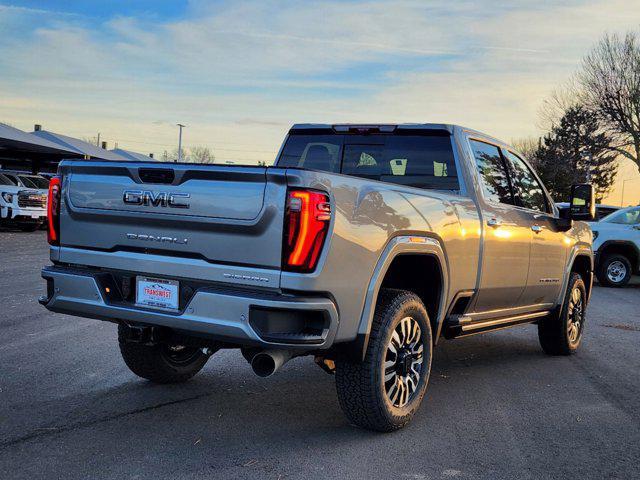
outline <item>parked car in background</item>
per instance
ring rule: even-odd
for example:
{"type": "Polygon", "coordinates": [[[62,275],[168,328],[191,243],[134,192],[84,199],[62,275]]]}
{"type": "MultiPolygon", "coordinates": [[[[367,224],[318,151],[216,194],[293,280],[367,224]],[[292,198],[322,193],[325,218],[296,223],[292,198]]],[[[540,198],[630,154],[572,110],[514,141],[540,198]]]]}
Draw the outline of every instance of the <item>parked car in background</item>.
{"type": "Polygon", "coordinates": [[[24,231],[34,231],[46,222],[47,216],[46,210],[48,189],[48,181],[40,176],[5,170],[0,170],[0,225],[17,227],[24,231]]]}
{"type": "Polygon", "coordinates": [[[592,281],[592,234],[587,224],[577,220],[594,218],[592,185],[574,185],[569,218],[561,218],[547,191],[528,163],[513,148],[489,136],[459,126],[436,124],[406,125],[299,125],[292,128],[274,167],[247,167],[177,163],[64,160],[51,181],[49,231],[51,265],[41,271],[48,287],[40,302],[50,311],[117,322],[120,352],[134,374],[157,383],[180,383],[194,376],[218,349],[239,348],[258,376],[270,376],[292,357],[312,355],[324,370],[335,373],[339,403],[353,424],[379,431],[397,430],[408,423],[424,397],[430,373],[433,346],[442,338],[455,338],[535,322],[542,350],[551,355],[572,355],[580,345],[592,281]]]}
{"type": "MultiPolygon", "coordinates": [[[[595,221],[597,221],[616,211],[622,207],[608,205],[596,204],[596,217],[595,221]]],[[[569,202],[560,202],[556,204],[562,216],[569,208],[569,202]]]]}
{"type": "Polygon", "coordinates": [[[621,287],[626,285],[633,274],[640,273],[640,205],[619,210],[591,225],[594,237],[593,249],[596,256],[596,275],[601,285],[609,287],[621,287]]]}

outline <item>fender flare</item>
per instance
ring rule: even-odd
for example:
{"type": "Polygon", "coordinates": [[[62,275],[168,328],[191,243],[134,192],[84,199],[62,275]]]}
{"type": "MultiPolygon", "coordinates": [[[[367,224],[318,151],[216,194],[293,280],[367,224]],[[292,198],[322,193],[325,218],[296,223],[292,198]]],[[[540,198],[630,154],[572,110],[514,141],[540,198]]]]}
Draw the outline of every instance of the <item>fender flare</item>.
{"type": "Polygon", "coordinates": [[[441,331],[446,311],[446,303],[449,287],[449,270],[447,258],[440,242],[432,237],[420,235],[409,235],[405,236],[398,236],[391,239],[382,253],[377,263],[366,291],[364,306],[361,315],[354,347],[352,351],[355,359],[362,361],[366,354],[376,303],[382,282],[391,264],[397,256],[405,254],[414,254],[427,255],[436,258],[439,264],[441,276],[441,288],[436,325],[436,329],[433,333],[434,344],[436,343],[441,331]]]}
{"type": "Polygon", "coordinates": [[[588,283],[588,293],[592,292],[592,288],[594,267],[594,256],[590,244],[576,244],[571,251],[564,275],[562,286],[558,299],[556,303],[559,311],[562,309],[564,303],[565,295],[568,284],[570,278],[570,274],[573,268],[576,258],[580,256],[584,256],[590,258],[590,279],[585,279],[588,283]]]}

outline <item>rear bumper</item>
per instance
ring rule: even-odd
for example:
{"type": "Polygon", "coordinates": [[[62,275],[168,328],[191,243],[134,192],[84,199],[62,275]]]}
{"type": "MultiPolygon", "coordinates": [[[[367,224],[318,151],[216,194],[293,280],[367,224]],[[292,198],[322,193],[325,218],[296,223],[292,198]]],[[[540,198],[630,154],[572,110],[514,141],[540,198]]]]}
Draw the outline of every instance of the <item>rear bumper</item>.
{"type": "Polygon", "coordinates": [[[132,303],[110,301],[99,271],[57,266],[42,269],[42,277],[47,280],[47,294],[39,300],[49,311],[103,320],[169,328],[185,333],[237,345],[256,346],[266,348],[290,348],[298,350],[328,349],[333,343],[338,325],[338,315],[336,307],[330,299],[321,297],[273,294],[256,291],[212,287],[198,288],[180,311],[164,311],[139,307],[132,303]],[[288,334],[261,331],[255,325],[265,325],[264,317],[274,311],[278,323],[284,317],[295,322],[306,322],[307,318],[323,319],[322,327],[314,336],[289,334],[286,341],[281,340],[288,334]]]}

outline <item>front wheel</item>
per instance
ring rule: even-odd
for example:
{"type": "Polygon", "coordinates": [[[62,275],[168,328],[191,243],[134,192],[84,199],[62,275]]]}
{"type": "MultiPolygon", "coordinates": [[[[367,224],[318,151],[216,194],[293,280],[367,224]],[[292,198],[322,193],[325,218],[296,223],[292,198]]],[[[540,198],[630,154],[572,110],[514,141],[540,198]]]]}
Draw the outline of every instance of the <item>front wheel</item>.
{"type": "Polygon", "coordinates": [[[576,352],[581,341],[585,322],[587,301],[586,288],[583,280],[579,274],[572,272],[567,288],[562,308],[559,314],[552,315],[541,320],[538,325],[539,341],[544,351],[550,355],[569,355],[576,352]]]}
{"type": "Polygon", "coordinates": [[[348,419],[354,424],[367,429],[384,432],[396,431],[409,423],[419,407],[425,394],[430,373],[432,353],[432,337],[429,319],[423,303],[417,295],[407,291],[389,289],[381,292],[375,312],[365,359],[361,362],[341,360],[336,362],[336,385],[339,402],[348,419]]]}
{"type": "Polygon", "coordinates": [[[163,343],[148,345],[126,341],[126,327],[119,325],[118,331],[120,351],[125,363],[132,372],[138,376],[156,383],[164,384],[185,382],[191,378],[203,368],[209,357],[199,347],[180,345],[175,345],[163,343]]]}

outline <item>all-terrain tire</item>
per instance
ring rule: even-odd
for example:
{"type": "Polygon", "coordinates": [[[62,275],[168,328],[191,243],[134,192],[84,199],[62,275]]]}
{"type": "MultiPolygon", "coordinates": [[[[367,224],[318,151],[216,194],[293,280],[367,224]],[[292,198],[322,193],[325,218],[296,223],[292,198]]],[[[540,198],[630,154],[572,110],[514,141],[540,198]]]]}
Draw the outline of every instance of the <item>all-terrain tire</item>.
{"type": "Polygon", "coordinates": [[[147,345],[125,341],[125,326],[119,324],[118,331],[119,345],[122,357],[125,363],[132,372],[138,376],[159,384],[180,383],[189,380],[203,368],[209,357],[198,348],[189,346],[180,347],[163,344],[147,345]]]}
{"type": "Polygon", "coordinates": [[[582,277],[577,273],[572,273],[568,283],[561,311],[560,312],[546,317],[539,321],[538,326],[538,335],[541,346],[545,352],[550,355],[570,355],[576,352],[580,344],[584,327],[585,315],[587,303],[586,288],[582,277]],[[575,297],[579,292],[581,305],[580,307],[573,305],[575,297]],[[576,328],[575,323],[575,319],[579,319],[580,324],[576,328]],[[576,333],[571,329],[577,328],[576,333]],[[579,312],[575,308],[580,308],[579,312]]]}
{"type": "Polygon", "coordinates": [[[623,255],[617,254],[610,255],[607,255],[599,261],[598,266],[596,271],[596,275],[601,286],[608,287],[623,287],[627,285],[631,278],[633,269],[631,263],[628,258],[623,255]],[[620,269],[624,268],[624,275],[610,275],[609,269],[618,265],[620,269]]]}
{"type": "Polygon", "coordinates": [[[336,365],[336,385],[339,402],[347,418],[354,424],[363,428],[383,432],[390,432],[402,428],[409,423],[419,407],[425,394],[430,373],[432,354],[432,336],[429,318],[423,303],[417,295],[409,291],[385,289],[380,292],[371,329],[366,355],[363,361],[337,360],[336,365]],[[387,390],[389,383],[385,383],[385,362],[388,358],[388,349],[395,331],[406,317],[413,319],[419,324],[421,337],[414,343],[422,345],[422,361],[419,380],[417,386],[405,405],[397,406],[392,403],[391,394],[387,390]]]}

